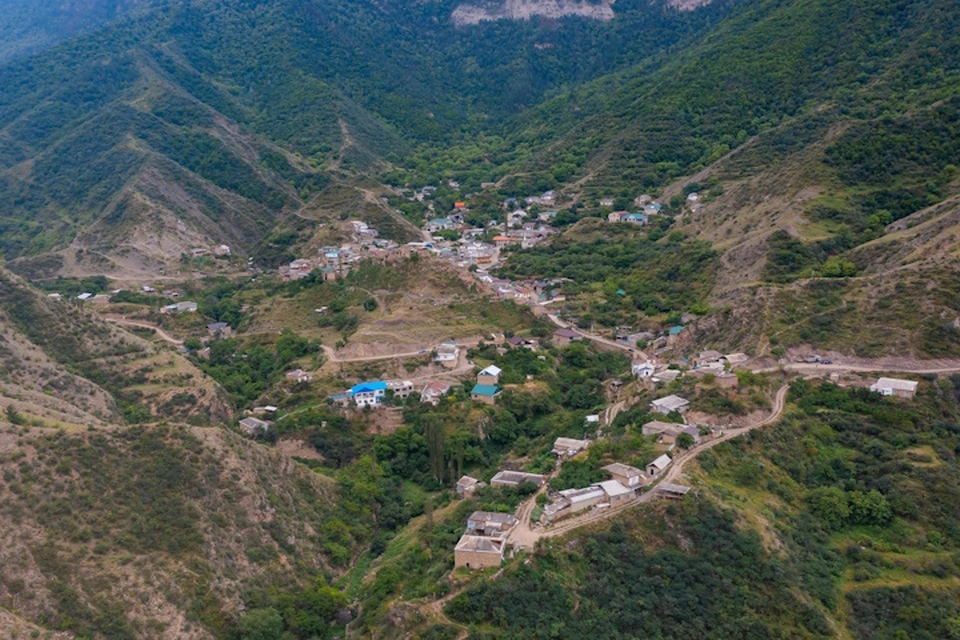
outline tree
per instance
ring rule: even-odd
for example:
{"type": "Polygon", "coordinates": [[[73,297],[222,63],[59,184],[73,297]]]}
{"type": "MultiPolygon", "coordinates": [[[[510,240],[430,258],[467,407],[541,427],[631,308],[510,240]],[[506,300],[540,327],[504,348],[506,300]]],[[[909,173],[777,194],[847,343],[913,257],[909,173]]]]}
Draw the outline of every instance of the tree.
{"type": "Polygon", "coordinates": [[[423,424],[424,434],[427,441],[427,445],[431,471],[434,477],[437,481],[442,483],[444,468],[445,442],[446,440],[444,426],[438,416],[431,415],[424,417],[423,424]]]}
{"type": "Polygon", "coordinates": [[[6,407],[6,418],[11,424],[16,425],[22,425],[26,422],[23,417],[12,403],[6,407]]]}
{"type": "Polygon", "coordinates": [[[681,433],[677,438],[676,442],[679,447],[683,449],[688,449],[694,445],[695,443],[693,436],[688,433],[681,433]]]}
{"type": "Polygon", "coordinates": [[[819,516],[830,529],[837,530],[842,529],[851,514],[846,494],[843,490],[837,487],[820,487],[810,492],[807,501],[812,512],[819,516]]]}
{"type": "Polygon", "coordinates": [[[238,624],[240,637],[243,640],[279,640],[283,637],[285,626],[283,619],[279,612],[272,608],[266,608],[254,609],[241,617],[238,624]]]}

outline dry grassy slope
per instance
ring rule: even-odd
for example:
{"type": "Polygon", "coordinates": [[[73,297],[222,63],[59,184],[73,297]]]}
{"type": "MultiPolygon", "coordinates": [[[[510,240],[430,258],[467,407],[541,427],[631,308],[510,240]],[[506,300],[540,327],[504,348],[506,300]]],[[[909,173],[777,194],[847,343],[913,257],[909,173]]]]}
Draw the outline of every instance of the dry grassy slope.
{"type": "Polygon", "coordinates": [[[36,292],[10,272],[0,271],[0,357],[3,361],[3,381],[0,385],[0,401],[3,405],[14,404],[28,416],[56,424],[86,425],[121,421],[124,407],[146,407],[150,419],[166,419],[198,421],[205,424],[230,419],[230,409],[221,389],[180,354],[159,345],[155,345],[105,322],[70,300],[56,301],[36,292]]]}
{"type": "Polygon", "coordinates": [[[318,534],[336,496],[333,482],[307,470],[277,452],[216,428],[106,428],[69,435],[48,429],[23,430],[0,425],[0,633],[18,623],[9,615],[53,629],[68,629],[79,636],[94,637],[91,628],[110,637],[163,638],[210,638],[241,610],[244,590],[255,590],[267,582],[276,586],[303,584],[328,570],[318,534]]]}
{"type": "MultiPolygon", "coordinates": [[[[358,316],[358,328],[340,354],[344,358],[375,356],[414,352],[422,348],[429,349],[450,338],[464,338],[516,329],[533,321],[525,307],[507,306],[489,299],[464,281],[464,275],[447,262],[426,254],[418,254],[416,262],[402,257],[383,264],[367,265],[357,270],[348,281],[343,295],[349,306],[346,312],[358,316]],[[378,301],[378,307],[370,312],[363,310],[362,302],[372,296],[378,301]]],[[[250,333],[274,333],[288,327],[307,337],[322,337],[325,344],[333,345],[340,335],[331,327],[320,327],[314,309],[330,305],[337,295],[336,288],[330,284],[306,289],[290,297],[279,296],[265,299],[252,311],[250,333]]]]}
{"type": "Polygon", "coordinates": [[[724,193],[706,202],[677,227],[694,237],[707,239],[724,252],[710,302],[719,312],[698,323],[697,342],[733,348],[746,347],[762,352],[770,348],[770,335],[786,345],[809,343],[842,353],[877,356],[883,354],[932,357],[953,354],[949,326],[957,320],[958,303],[953,276],[960,265],[960,196],[953,196],[890,225],[884,236],[854,249],[848,255],[858,266],[858,276],[841,281],[813,278],[781,286],[763,283],[771,234],[780,229],[806,243],[829,237],[830,226],[808,219],[811,202],[838,189],[832,169],[823,162],[825,148],[850,126],[814,116],[794,149],[782,154],[770,152],[777,145],[761,135],[700,173],[672,185],[664,194],[665,199],[682,192],[686,185],[719,178],[724,193]]]}

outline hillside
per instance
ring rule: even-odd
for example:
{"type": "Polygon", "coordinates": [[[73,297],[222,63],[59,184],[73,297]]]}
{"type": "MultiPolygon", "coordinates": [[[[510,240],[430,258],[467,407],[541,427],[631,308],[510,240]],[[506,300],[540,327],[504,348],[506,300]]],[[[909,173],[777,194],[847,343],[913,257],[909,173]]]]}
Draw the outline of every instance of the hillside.
{"type": "MultiPolygon", "coordinates": [[[[480,130],[539,101],[550,91],[640,60],[693,34],[726,10],[723,5],[681,14],[659,6],[623,4],[616,25],[568,19],[561,24],[512,22],[458,29],[450,19],[455,3],[345,3],[329,0],[311,5],[278,0],[256,7],[228,0],[194,0],[170,10],[143,8],[96,31],[0,66],[0,149],[0,251],[9,260],[23,257],[16,269],[31,278],[102,273],[135,279],[172,268],[184,253],[226,243],[239,255],[254,254],[260,241],[332,180],[383,168],[407,155],[414,145],[443,143],[480,130]],[[594,38],[607,38],[620,43],[614,58],[590,53],[594,38]]],[[[93,25],[107,4],[68,8],[93,25]]],[[[45,16],[56,10],[43,4],[35,10],[45,16]]],[[[110,4],[110,11],[121,11],[126,5],[110,4]]]]}
{"type": "Polygon", "coordinates": [[[56,300],[42,295],[8,272],[0,271],[0,354],[3,360],[3,383],[0,396],[5,406],[14,406],[25,423],[78,426],[114,424],[125,421],[134,423],[168,419],[208,424],[228,420],[231,414],[220,389],[180,354],[121,330],[101,320],[74,300],[56,300]]]}
{"type": "Polygon", "coordinates": [[[13,637],[17,628],[23,634],[33,622],[43,629],[69,632],[60,637],[167,638],[223,638],[244,611],[257,606],[256,593],[266,585],[295,599],[313,598],[313,609],[303,607],[304,625],[314,615],[325,628],[344,605],[334,590],[324,590],[324,577],[335,573],[324,547],[336,508],[334,483],[256,445],[218,429],[156,428],[113,428],[73,433],[5,426],[0,427],[0,494],[4,497],[0,510],[0,611],[16,614],[12,620],[0,616],[0,631],[13,637]]]}

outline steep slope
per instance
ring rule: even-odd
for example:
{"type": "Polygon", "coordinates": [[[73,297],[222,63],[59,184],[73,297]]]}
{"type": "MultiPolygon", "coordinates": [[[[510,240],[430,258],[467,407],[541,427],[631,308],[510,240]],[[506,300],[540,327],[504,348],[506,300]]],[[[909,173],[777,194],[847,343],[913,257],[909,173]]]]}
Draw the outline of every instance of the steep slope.
{"type": "Polygon", "coordinates": [[[322,549],[324,527],[335,508],[336,484],[267,449],[219,429],[151,428],[108,429],[69,434],[42,429],[19,430],[1,426],[0,431],[0,541],[0,607],[50,630],[67,630],[76,637],[153,638],[222,638],[233,628],[253,592],[266,586],[291,594],[321,586],[331,567],[322,549]]]}
{"type": "Polygon", "coordinates": [[[0,271],[0,353],[4,363],[3,385],[0,389],[0,400],[20,413],[23,421],[72,425],[100,425],[124,422],[152,422],[160,419],[194,421],[205,424],[226,421],[232,415],[221,389],[182,356],[168,349],[159,347],[100,320],[73,301],[50,299],[32,290],[20,279],[6,271],[0,271]]]}
{"type": "MultiPolygon", "coordinates": [[[[812,1],[744,3],[701,42],[682,49],[658,70],[638,69],[607,77],[534,110],[517,121],[508,153],[483,152],[485,157],[505,164],[474,162],[473,173],[487,170],[520,192],[557,185],[567,202],[577,202],[585,215],[607,214],[593,206],[600,197],[614,197],[625,203],[649,191],[671,206],[674,229],[723,251],[707,302],[717,311],[690,334],[692,341],[760,350],[803,344],[859,355],[895,354],[928,357],[955,353],[960,346],[951,274],[956,268],[955,217],[960,140],[955,93],[960,83],[956,14],[943,3],[835,3],[812,1]],[[694,206],[685,199],[692,191],[701,196],[694,206]]],[[[637,277],[627,267],[615,274],[621,287],[637,277]]],[[[651,306],[633,297],[639,312],[651,306]]]]}

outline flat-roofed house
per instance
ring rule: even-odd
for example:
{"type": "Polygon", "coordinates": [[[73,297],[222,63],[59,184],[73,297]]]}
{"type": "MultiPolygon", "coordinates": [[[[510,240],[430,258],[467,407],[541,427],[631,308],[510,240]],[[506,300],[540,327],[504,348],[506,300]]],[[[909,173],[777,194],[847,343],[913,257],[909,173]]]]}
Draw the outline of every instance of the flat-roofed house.
{"type": "Polygon", "coordinates": [[[634,490],[625,486],[617,480],[609,480],[597,483],[592,486],[601,488],[604,492],[611,507],[616,506],[622,503],[630,501],[636,497],[634,490]]]}
{"type": "Polygon", "coordinates": [[[467,533],[474,535],[493,536],[500,536],[508,532],[518,523],[518,519],[512,514],[504,513],[481,511],[476,511],[467,519],[467,533]]]}
{"type": "Polygon", "coordinates": [[[689,401],[681,397],[674,395],[670,395],[650,402],[650,407],[653,412],[665,415],[675,411],[681,414],[688,410],[690,405],[689,401]]]}
{"type": "Polygon", "coordinates": [[[584,488],[563,490],[558,493],[570,503],[570,512],[575,513],[599,504],[606,499],[606,494],[601,487],[593,486],[584,488]]]}
{"type": "Polygon", "coordinates": [[[570,329],[559,329],[554,331],[552,335],[553,342],[561,346],[567,345],[572,342],[581,340],[582,336],[578,333],[570,329]]]}
{"type": "Polygon", "coordinates": [[[608,471],[614,480],[627,487],[639,487],[643,482],[643,477],[644,473],[641,469],[628,465],[620,463],[614,463],[603,467],[603,470],[608,471]]]}
{"type": "Polygon", "coordinates": [[[499,567],[503,559],[505,547],[505,540],[497,538],[464,534],[460,539],[455,548],[455,567],[463,567],[471,569],[477,569],[495,567],[499,567]]]}
{"type": "Polygon", "coordinates": [[[467,498],[472,497],[476,490],[485,484],[476,478],[464,474],[458,481],[456,485],[456,491],[457,495],[463,498],[467,498]]]}
{"type": "Polygon", "coordinates": [[[270,423],[266,421],[253,417],[245,417],[239,421],[239,427],[243,433],[249,436],[254,436],[266,433],[269,429],[270,423]]]}
{"type": "Polygon", "coordinates": [[[649,435],[658,435],[658,440],[666,444],[671,444],[675,443],[677,437],[686,425],[659,421],[652,421],[642,425],[642,434],[646,436],[649,435]]]}
{"type": "Polygon", "coordinates": [[[914,397],[919,382],[909,380],[881,377],[877,382],[871,385],[870,390],[881,394],[885,396],[896,396],[911,399],[914,397]]]}
{"type": "Polygon", "coordinates": [[[542,486],[545,480],[545,476],[538,474],[529,473],[520,471],[502,470],[493,476],[490,482],[491,486],[502,486],[515,487],[527,482],[531,483],[538,487],[542,486]]]}
{"type": "Polygon", "coordinates": [[[568,458],[574,456],[588,447],[590,443],[588,440],[581,440],[563,437],[558,437],[555,442],[551,453],[561,458],[568,458]]]}

